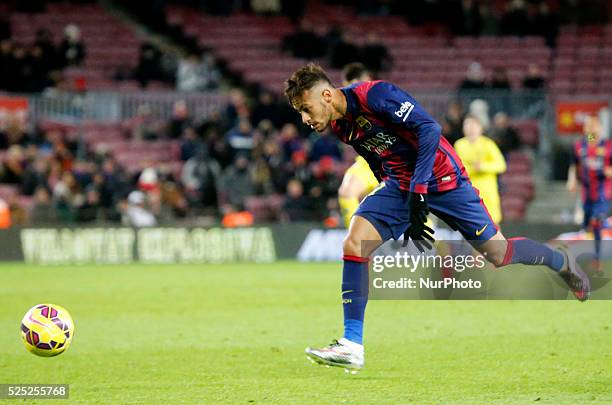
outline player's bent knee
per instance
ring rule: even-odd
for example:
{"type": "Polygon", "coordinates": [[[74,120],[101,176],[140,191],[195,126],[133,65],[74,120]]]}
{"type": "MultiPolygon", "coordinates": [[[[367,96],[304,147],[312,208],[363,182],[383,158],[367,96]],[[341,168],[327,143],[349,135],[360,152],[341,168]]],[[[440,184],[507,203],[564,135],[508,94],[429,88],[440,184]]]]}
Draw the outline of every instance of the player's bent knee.
{"type": "Polygon", "coordinates": [[[505,252],[506,251],[502,252],[495,251],[490,253],[488,251],[487,256],[487,260],[496,267],[501,267],[505,265],[504,261],[505,257],[505,252]]]}
{"type": "Polygon", "coordinates": [[[361,251],[361,243],[356,237],[349,233],[343,241],[343,254],[346,255],[357,256],[361,256],[362,252],[361,251]]]}

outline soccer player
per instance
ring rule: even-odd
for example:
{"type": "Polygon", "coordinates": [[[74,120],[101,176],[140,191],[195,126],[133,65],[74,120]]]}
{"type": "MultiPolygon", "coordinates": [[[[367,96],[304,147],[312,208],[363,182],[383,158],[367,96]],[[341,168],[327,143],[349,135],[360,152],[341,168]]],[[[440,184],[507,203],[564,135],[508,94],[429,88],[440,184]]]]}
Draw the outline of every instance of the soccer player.
{"type": "Polygon", "coordinates": [[[373,250],[362,251],[362,241],[375,241],[380,244],[389,239],[397,239],[403,234],[422,251],[433,242],[432,230],[424,224],[430,211],[456,229],[495,265],[501,267],[512,263],[543,264],[559,274],[579,300],[586,300],[590,292],[590,281],[566,249],[557,250],[527,238],[505,239],[489,215],[477,192],[470,183],[462,163],[449,143],[440,135],[441,127],[409,94],[391,83],[383,81],[363,82],[340,88],[334,87],[322,68],[314,64],[308,64],[297,70],[285,83],[285,93],[290,103],[299,113],[303,122],[321,134],[329,127],[340,140],[352,146],[367,162],[383,183],[362,201],[350,224],[348,234],[343,243],[343,272],[341,289],[344,315],[344,336],[324,348],[306,348],[307,357],[319,363],[355,371],[364,366],[363,327],[365,310],[368,298],[368,260],[373,250]]]}
{"type": "MultiPolygon", "coordinates": [[[[358,207],[360,201],[377,186],[379,182],[368,165],[364,158],[358,155],[355,160],[355,162],[346,172],[338,191],[339,205],[346,228],[348,228],[352,217],[358,207]]],[[[363,64],[358,62],[348,64],[344,67],[342,72],[343,86],[365,81],[371,81],[373,78],[371,74],[363,64]]]]}
{"type": "Polygon", "coordinates": [[[454,148],[465,166],[468,175],[474,187],[478,190],[483,201],[494,223],[498,224],[501,222],[502,216],[498,186],[498,175],[506,171],[506,162],[501,152],[495,142],[483,134],[484,129],[482,123],[476,116],[469,115],[464,119],[463,126],[464,137],[460,139],[455,143],[454,148]]]}
{"type": "Polygon", "coordinates": [[[576,191],[577,180],[582,184],[582,200],[584,216],[583,228],[592,230],[594,238],[595,250],[595,259],[593,264],[597,272],[601,274],[601,230],[608,215],[610,200],[612,196],[612,141],[608,139],[602,139],[602,125],[598,115],[586,117],[583,129],[585,137],[574,144],[574,162],[569,168],[567,188],[571,191],[576,191]]]}

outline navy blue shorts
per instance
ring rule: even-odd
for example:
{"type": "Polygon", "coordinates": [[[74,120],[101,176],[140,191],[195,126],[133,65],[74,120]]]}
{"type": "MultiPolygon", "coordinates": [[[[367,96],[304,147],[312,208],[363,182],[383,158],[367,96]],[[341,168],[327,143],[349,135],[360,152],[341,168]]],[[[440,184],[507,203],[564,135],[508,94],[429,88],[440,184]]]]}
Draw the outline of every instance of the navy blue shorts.
{"type": "Polygon", "coordinates": [[[603,223],[608,216],[609,208],[609,201],[604,200],[602,201],[587,201],[583,202],[583,208],[584,214],[583,227],[586,228],[590,225],[591,220],[595,219],[600,221],[603,223]]]}
{"type": "MultiPolygon", "coordinates": [[[[428,194],[428,204],[430,212],[445,222],[453,229],[460,232],[466,240],[483,242],[488,240],[496,234],[498,229],[489,214],[477,191],[469,181],[464,181],[457,188],[447,191],[428,194]]],[[[409,217],[408,192],[400,190],[398,184],[394,181],[386,181],[370,193],[361,203],[355,214],[368,220],[377,230],[384,241],[391,239],[399,239],[410,225],[409,217]]]]}

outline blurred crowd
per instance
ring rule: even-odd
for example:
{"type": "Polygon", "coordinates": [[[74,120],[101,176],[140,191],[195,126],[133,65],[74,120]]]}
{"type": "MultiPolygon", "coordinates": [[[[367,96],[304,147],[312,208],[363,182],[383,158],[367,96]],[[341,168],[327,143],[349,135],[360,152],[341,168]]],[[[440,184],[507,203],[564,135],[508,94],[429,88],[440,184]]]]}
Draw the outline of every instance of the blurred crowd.
{"type": "MultiPolygon", "coordinates": [[[[493,69],[490,78],[487,78],[484,68],[479,62],[472,62],[468,67],[465,78],[461,83],[459,87],[459,91],[487,90],[487,89],[499,91],[512,90],[512,85],[506,68],[502,66],[498,66],[493,69]]],[[[522,81],[521,85],[524,90],[540,90],[544,88],[546,83],[540,68],[537,64],[529,64],[522,81]]]]}
{"type": "MultiPolygon", "coordinates": [[[[506,0],[502,2],[491,0],[365,0],[328,0],[324,3],[344,5],[355,8],[359,15],[397,15],[404,16],[410,25],[426,25],[430,31],[447,30],[456,35],[533,35],[545,37],[552,47],[560,25],[573,23],[581,25],[603,24],[609,21],[610,6],[606,0],[506,0]]],[[[307,7],[307,0],[269,0],[232,1],[214,0],[203,2],[199,0],[182,0],[178,1],[165,1],[166,4],[171,3],[189,4],[203,8],[205,12],[215,15],[227,15],[240,10],[252,11],[261,15],[287,15],[296,23],[300,22],[307,7]]]]}
{"type": "Polygon", "coordinates": [[[86,55],[86,48],[80,36],[80,29],[75,25],[67,25],[64,29],[64,36],[57,46],[52,34],[48,29],[38,30],[34,43],[24,44],[11,39],[9,25],[5,21],[0,23],[4,28],[0,29],[1,34],[0,41],[0,90],[19,92],[39,92],[49,87],[64,87],[63,69],[69,66],[77,66],[81,64],[86,55]]]}
{"type": "MultiPolygon", "coordinates": [[[[123,123],[125,141],[153,142],[159,140],[174,141],[176,158],[183,163],[177,171],[168,164],[152,162],[134,173],[121,166],[104,143],[83,149],[79,148],[78,132],[38,129],[30,133],[23,126],[11,125],[0,130],[0,150],[4,157],[0,166],[0,183],[16,185],[20,193],[34,199],[29,213],[24,212],[17,196],[6,202],[14,216],[14,224],[23,223],[28,220],[35,223],[112,221],[139,226],[147,226],[194,216],[220,219],[228,226],[253,223],[255,212],[251,209],[257,200],[264,201],[269,210],[263,220],[295,221],[299,220],[320,221],[332,226],[339,225],[340,217],[337,201],[337,191],[345,171],[354,161],[354,151],[342,144],[330,133],[317,134],[296,123],[298,117],[285,102],[264,91],[256,97],[249,97],[240,88],[230,91],[229,101],[223,110],[202,119],[190,116],[185,101],[176,102],[171,120],[165,122],[155,118],[145,107],[134,120],[123,123]]],[[[467,113],[479,117],[487,133],[505,154],[521,147],[518,135],[505,113],[499,113],[490,119],[485,101],[477,100],[470,103],[466,112],[460,102],[451,103],[443,120],[444,133],[452,143],[463,136],[463,121],[467,113]]]]}
{"type": "MultiPolygon", "coordinates": [[[[85,79],[68,82],[63,73],[64,68],[82,66],[86,56],[86,44],[82,39],[79,27],[73,23],[64,27],[62,41],[56,41],[51,30],[45,28],[38,30],[33,43],[23,43],[11,36],[11,27],[8,20],[0,17],[0,90],[16,92],[40,92],[50,88],[72,91],[76,90],[81,91],[87,89],[88,84],[85,79]]],[[[143,88],[147,88],[151,82],[160,82],[169,88],[175,86],[177,90],[186,92],[210,90],[219,87],[222,78],[215,59],[211,53],[198,50],[193,50],[183,55],[165,52],[151,42],[143,42],[140,47],[138,61],[135,67],[125,64],[116,69],[112,78],[118,81],[135,80],[143,88]]]]}

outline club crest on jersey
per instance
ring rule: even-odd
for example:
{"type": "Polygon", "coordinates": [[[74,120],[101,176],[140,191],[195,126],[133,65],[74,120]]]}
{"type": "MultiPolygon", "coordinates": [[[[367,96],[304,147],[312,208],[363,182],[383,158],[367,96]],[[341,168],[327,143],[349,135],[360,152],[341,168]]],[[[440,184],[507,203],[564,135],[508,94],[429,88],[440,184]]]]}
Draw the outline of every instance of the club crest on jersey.
{"type": "Polygon", "coordinates": [[[362,116],[358,116],[355,120],[359,126],[363,129],[368,130],[372,129],[372,124],[366,118],[362,116]]]}
{"type": "Polygon", "coordinates": [[[364,140],[361,145],[369,152],[374,152],[379,155],[383,154],[396,140],[396,137],[380,132],[371,138],[364,140]]]}

